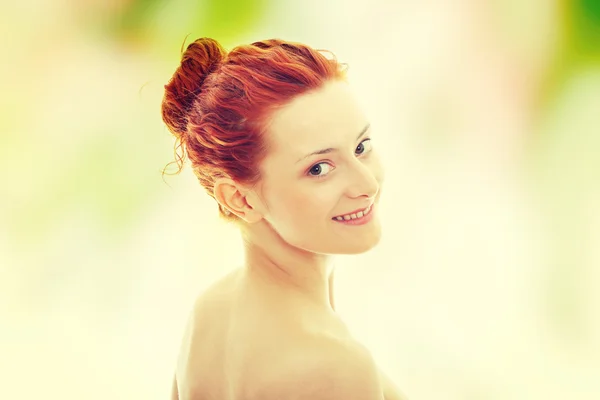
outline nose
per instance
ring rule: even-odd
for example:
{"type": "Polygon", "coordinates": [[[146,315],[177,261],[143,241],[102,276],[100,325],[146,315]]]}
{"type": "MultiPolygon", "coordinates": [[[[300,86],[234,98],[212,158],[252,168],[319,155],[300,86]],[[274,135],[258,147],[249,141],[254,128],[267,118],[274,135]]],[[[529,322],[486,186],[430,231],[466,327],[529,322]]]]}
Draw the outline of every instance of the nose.
{"type": "Polygon", "coordinates": [[[349,169],[349,184],[347,188],[347,195],[352,198],[365,197],[369,199],[374,199],[378,193],[382,179],[380,177],[380,168],[366,164],[357,159],[352,165],[352,168],[349,169]]]}

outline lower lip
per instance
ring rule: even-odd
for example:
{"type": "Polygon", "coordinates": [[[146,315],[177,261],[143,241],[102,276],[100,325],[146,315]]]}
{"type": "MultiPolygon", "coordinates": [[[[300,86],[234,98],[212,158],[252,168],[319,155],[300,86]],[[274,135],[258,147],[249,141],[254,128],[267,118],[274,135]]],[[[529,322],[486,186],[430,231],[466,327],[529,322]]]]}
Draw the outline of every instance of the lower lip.
{"type": "Polygon", "coordinates": [[[353,219],[347,220],[341,220],[333,219],[333,221],[339,223],[347,225],[362,225],[367,223],[371,221],[373,217],[374,209],[374,203],[371,207],[371,209],[368,214],[360,218],[353,219]]]}

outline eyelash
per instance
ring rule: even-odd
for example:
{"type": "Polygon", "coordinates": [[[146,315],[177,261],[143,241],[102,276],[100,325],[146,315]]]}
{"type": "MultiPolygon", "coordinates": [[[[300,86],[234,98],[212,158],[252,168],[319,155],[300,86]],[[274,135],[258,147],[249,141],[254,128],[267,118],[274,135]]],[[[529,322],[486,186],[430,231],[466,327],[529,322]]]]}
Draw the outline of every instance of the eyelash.
{"type": "MultiPolygon", "coordinates": [[[[312,165],[309,169],[307,175],[312,178],[319,179],[321,179],[329,175],[329,172],[325,174],[318,175],[314,175],[310,174],[310,171],[316,166],[322,164],[328,164],[328,162],[319,162],[319,163],[312,165]]],[[[357,147],[366,142],[370,143],[371,139],[372,138],[367,138],[360,142],[360,143],[357,147]]],[[[367,149],[369,150],[366,149],[361,153],[358,155],[363,155],[371,151],[371,148],[367,149]]]]}

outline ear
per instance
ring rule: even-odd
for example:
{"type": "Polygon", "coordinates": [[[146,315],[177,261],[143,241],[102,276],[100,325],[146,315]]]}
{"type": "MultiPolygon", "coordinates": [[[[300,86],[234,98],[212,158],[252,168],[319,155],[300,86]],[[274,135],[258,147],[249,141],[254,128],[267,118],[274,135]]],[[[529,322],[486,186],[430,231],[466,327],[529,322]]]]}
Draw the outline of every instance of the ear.
{"type": "Polygon", "coordinates": [[[251,190],[229,178],[219,178],[215,181],[213,193],[214,197],[221,206],[230,212],[234,214],[248,223],[254,223],[259,221],[264,217],[258,208],[255,199],[249,201],[248,197],[251,193],[251,190]]]}

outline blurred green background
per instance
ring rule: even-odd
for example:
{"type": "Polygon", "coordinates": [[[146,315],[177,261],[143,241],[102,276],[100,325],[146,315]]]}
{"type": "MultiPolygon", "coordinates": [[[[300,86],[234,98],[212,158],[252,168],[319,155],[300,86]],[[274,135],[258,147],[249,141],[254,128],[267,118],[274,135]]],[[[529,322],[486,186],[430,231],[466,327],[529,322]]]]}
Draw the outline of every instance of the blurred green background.
{"type": "Polygon", "coordinates": [[[386,371],[412,399],[600,399],[600,68],[600,1],[596,0],[458,0],[451,2],[212,0],[199,1],[129,0],[65,2],[35,0],[0,5],[1,60],[0,67],[0,351],[0,398],[123,399],[167,399],[184,320],[198,291],[241,262],[238,234],[218,221],[216,208],[187,167],[181,176],[161,178],[161,170],[173,157],[173,140],[159,118],[163,87],[177,67],[183,45],[201,36],[215,37],[229,50],[236,45],[276,37],[330,50],[350,65],[349,76],[372,120],[388,173],[382,207],[385,235],[379,247],[365,255],[338,258],[340,311],[386,371]]]}

